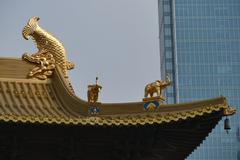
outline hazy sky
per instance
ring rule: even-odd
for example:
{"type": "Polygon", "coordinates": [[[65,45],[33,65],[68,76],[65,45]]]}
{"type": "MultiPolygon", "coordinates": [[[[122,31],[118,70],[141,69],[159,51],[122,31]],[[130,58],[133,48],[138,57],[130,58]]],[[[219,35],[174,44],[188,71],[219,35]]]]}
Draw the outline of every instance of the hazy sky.
{"type": "Polygon", "coordinates": [[[30,17],[35,16],[40,17],[39,25],[59,38],[64,45],[67,51],[69,60],[75,63],[76,68],[69,71],[70,77],[76,93],[81,98],[86,99],[87,85],[91,83],[95,83],[95,77],[98,76],[100,83],[103,87],[100,96],[100,102],[114,102],[141,101],[144,92],[144,88],[147,83],[160,78],[158,34],[157,0],[61,0],[0,0],[0,23],[1,27],[0,34],[0,57],[15,57],[20,58],[24,52],[28,52],[32,53],[37,51],[32,41],[23,39],[21,32],[30,17]]]}

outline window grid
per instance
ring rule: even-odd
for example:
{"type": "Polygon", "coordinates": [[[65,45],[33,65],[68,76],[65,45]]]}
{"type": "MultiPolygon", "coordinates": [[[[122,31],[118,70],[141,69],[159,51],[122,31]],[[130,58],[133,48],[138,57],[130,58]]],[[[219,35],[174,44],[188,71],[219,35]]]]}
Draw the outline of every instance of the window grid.
{"type": "MultiPolygon", "coordinates": [[[[164,6],[165,19],[164,30],[164,36],[166,37],[164,46],[165,50],[165,71],[173,75],[174,67],[178,68],[178,92],[180,102],[188,102],[194,100],[204,99],[223,95],[226,96],[230,104],[240,110],[240,35],[240,11],[239,13],[240,4],[240,0],[175,0],[175,21],[176,25],[177,62],[177,66],[172,65],[174,60],[172,45],[169,38],[173,38],[171,28],[171,12],[170,2],[174,2],[169,0],[163,0],[164,6]]],[[[237,130],[240,129],[240,114],[238,111],[235,115],[230,117],[231,126],[232,130],[227,135],[223,128],[223,119],[203,142],[187,159],[192,160],[240,160],[240,135],[237,139],[237,130]]],[[[173,101],[175,94],[173,89],[167,89],[168,103],[173,101]]]]}

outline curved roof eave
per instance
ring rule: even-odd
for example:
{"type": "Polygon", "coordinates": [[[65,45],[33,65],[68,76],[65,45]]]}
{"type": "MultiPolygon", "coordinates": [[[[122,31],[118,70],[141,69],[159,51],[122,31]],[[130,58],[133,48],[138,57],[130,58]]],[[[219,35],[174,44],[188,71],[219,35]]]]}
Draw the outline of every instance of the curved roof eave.
{"type": "Polygon", "coordinates": [[[88,125],[117,125],[115,126],[123,125],[127,126],[132,125],[143,125],[167,123],[196,117],[221,111],[224,114],[226,110],[232,110],[229,107],[225,97],[221,97],[200,101],[178,104],[162,104],[153,111],[144,110],[144,102],[128,103],[97,103],[96,106],[99,112],[95,113],[88,112],[92,106],[87,102],[81,99],[74,94],[69,86],[69,80],[65,78],[57,66],[51,79],[45,80],[27,79],[26,76],[33,65],[19,59],[0,58],[0,62],[0,120],[7,122],[9,121],[27,123],[25,122],[36,123],[61,124],[88,125]]]}

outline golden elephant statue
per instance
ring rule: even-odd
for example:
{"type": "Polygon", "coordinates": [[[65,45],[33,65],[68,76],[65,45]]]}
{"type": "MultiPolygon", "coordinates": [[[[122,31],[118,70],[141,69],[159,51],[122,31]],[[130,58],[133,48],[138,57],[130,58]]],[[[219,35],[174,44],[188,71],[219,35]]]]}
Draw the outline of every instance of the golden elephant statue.
{"type": "Polygon", "coordinates": [[[160,97],[161,97],[162,91],[164,89],[171,84],[171,81],[168,75],[166,78],[167,79],[163,81],[161,80],[157,80],[154,82],[150,83],[145,86],[145,92],[144,97],[147,98],[148,98],[148,95],[150,95],[150,97],[153,97],[154,93],[158,94],[156,95],[160,97]]]}

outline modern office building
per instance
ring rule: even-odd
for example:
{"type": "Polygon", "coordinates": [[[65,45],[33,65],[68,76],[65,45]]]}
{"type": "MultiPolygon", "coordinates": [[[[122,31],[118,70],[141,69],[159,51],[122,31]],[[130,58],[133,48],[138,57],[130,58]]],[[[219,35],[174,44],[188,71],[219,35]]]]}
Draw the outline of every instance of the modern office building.
{"type": "MultiPolygon", "coordinates": [[[[158,0],[159,10],[159,28],[161,68],[161,75],[163,79],[168,74],[172,77],[174,84],[165,92],[168,99],[168,103],[172,103],[190,101],[200,99],[204,99],[208,97],[226,96],[230,104],[240,110],[240,0],[158,0]]],[[[223,127],[223,119],[203,142],[188,158],[188,160],[240,160],[240,122],[239,113],[230,118],[231,128],[230,133],[226,134],[223,127]]]]}

